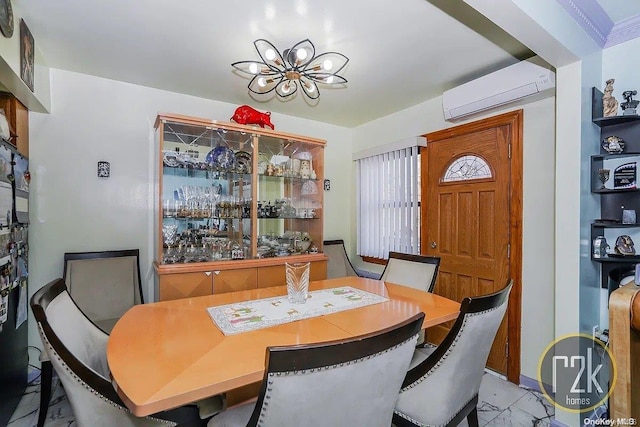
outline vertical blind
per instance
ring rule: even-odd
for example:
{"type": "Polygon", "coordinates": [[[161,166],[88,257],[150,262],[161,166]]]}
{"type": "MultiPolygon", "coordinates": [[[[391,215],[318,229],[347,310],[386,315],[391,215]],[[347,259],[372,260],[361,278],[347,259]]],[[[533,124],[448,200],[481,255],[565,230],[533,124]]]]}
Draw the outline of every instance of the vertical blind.
{"type": "Polygon", "coordinates": [[[419,253],[420,198],[419,147],[414,146],[357,159],[357,210],[358,214],[357,253],[362,256],[387,259],[389,251],[415,254],[419,253]]]}

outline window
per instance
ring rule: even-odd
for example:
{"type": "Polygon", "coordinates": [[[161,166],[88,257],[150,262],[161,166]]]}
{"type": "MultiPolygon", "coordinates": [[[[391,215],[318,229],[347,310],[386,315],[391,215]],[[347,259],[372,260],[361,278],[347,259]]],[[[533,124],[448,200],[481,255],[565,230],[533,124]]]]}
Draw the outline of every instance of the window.
{"type": "Polygon", "coordinates": [[[485,160],[480,157],[473,155],[466,155],[460,157],[453,161],[447,169],[441,182],[449,182],[467,180],[490,178],[493,176],[492,175],[490,167],[485,160]]]}
{"type": "MultiPolygon", "coordinates": [[[[369,156],[358,155],[354,156],[357,162],[357,253],[362,256],[386,259],[390,251],[419,254],[420,192],[419,148],[414,139],[412,146],[369,156]]],[[[427,145],[423,138],[417,138],[422,141],[418,145],[427,145]]]]}

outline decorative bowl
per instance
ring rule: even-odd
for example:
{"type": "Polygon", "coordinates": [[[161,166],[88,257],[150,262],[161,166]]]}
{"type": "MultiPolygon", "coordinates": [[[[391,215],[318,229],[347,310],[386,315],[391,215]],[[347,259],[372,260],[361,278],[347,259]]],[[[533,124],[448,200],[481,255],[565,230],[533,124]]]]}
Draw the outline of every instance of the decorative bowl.
{"type": "Polygon", "coordinates": [[[211,150],[206,156],[205,160],[207,164],[216,169],[230,170],[234,168],[236,160],[234,152],[229,148],[222,146],[218,146],[211,150]]]}
{"type": "Polygon", "coordinates": [[[239,173],[248,174],[252,172],[252,158],[251,154],[245,151],[239,151],[235,153],[235,159],[236,171],[239,173]]]}

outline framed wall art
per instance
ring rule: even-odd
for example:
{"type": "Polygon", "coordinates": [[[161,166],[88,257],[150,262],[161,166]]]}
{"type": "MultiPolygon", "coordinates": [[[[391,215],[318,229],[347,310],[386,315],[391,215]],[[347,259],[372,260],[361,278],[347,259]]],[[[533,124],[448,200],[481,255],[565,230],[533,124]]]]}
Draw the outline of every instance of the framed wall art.
{"type": "Polygon", "coordinates": [[[20,74],[22,79],[32,92],[34,91],[34,56],[35,46],[33,37],[24,20],[21,18],[20,27],[20,74]]]}

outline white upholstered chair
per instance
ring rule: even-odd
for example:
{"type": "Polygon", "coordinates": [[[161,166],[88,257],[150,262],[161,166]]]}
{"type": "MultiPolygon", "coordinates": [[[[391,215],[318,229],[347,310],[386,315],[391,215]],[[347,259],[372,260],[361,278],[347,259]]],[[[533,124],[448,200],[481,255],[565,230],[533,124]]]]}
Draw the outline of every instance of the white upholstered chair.
{"type": "Polygon", "coordinates": [[[343,240],[325,240],[323,243],[323,253],[328,256],[327,271],[327,279],[351,276],[358,276],[358,275],[350,261],[347,255],[343,240]]]}
{"type": "Polygon", "coordinates": [[[440,258],[438,257],[390,252],[387,263],[380,279],[381,280],[403,285],[429,292],[433,291],[436,281],[440,263],[440,258]]]}
{"type": "MultiPolygon", "coordinates": [[[[379,280],[386,281],[429,292],[433,292],[436,281],[440,263],[440,257],[409,254],[394,252],[389,252],[389,256],[384,270],[379,280]]],[[[424,345],[426,341],[426,332],[421,330],[418,340],[418,346],[424,345]]]]}
{"type": "Polygon", "coordinates": [[[272,347],[267,349],[265,374],[257,401],[230,408],[213,417],[209,422],[209,427],[254,426],[271,427],[301,427],[351,426],[388,427],[391,423],[393,409],[402,380],[406,373],[424,317],[422,312],[406,321],[378,333],[370,334],[339,341],[286,347],[272,347]]]}
{"type": "Polygon", "coordinates": [[[205,421],[200,419],[198,407],[194,404],[146,417],[136,417],[126,407],[112,386],[106,358],[106,348],[108,335],[98,328],[83,314],[69,294],[63,279],[56,279],[37,291],[31,299],[31,305],[44,348],[61,381],[69,400],[78,426],[104,427],[121,426],[201,426],[205,421]]]}
{"type": "MultiPolygon", "coordinates": [[[[138,249],[83,252],[70,252],[64,254],[64,271],[63,276],[69,293],[85,315],[98,327],[107,334],[111,331],[118,319],[130,308],[134,305],[143,303],[141,284],[138,249]]],[[[39,418],[37,426],[42,427],[45,420],[51,392],[52,368],[46,352],[42,352],[40,360],[41,364],[41,385],[39,418]]]]}
{"type": "Polygon", "coordinates": [[[392,423],[397,427],[416,426],[456,426],[466,418],[470,427],[478,427],[477,403],[480,385],[489,353],[499,326],[506,312],[512,282],[498,292],[489,295],[464,299],[462,303],[460,313],[454,325],[441,344],[434,348],[417,348],[398,397],[392,423]]]}
{"type": "Polygon", "coordinates": [[[141,284],[138,249],[90,252],[64,253],[64,271],[63,276],[69,292],[76,303],[87,317],[106,333],[110,332],[119,318],[129,309],[135,305],[143,303],[141,284]],[[100,294],[100,298],[95,297],[100,294]]]}

